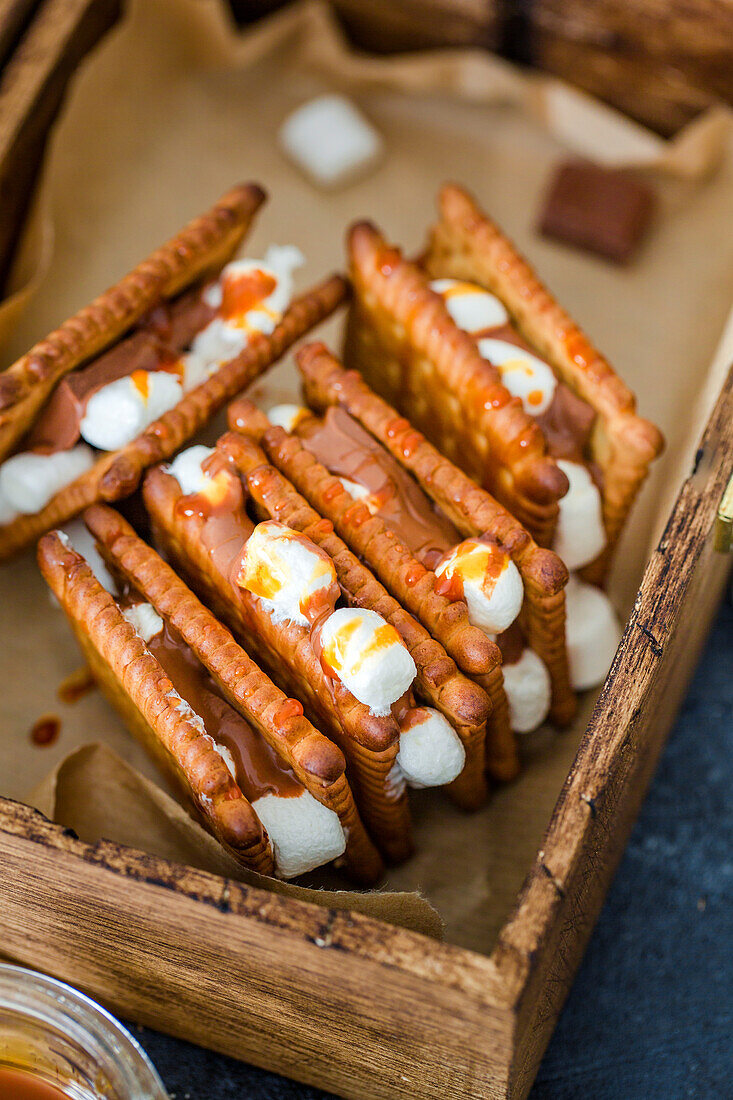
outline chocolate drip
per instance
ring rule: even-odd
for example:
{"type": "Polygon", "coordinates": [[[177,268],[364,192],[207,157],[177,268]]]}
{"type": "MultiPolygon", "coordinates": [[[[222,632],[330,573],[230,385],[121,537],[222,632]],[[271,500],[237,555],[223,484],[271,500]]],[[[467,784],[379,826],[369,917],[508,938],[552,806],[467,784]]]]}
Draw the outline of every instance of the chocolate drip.
{"type": "Polygon", "coordinates": [[[202,720],[207,733],[214,741],[230,750],[235,764],[236,781],[241,791],[250,802],[269,794],[285,797],[298,797],[304,790],[291,768],[284,764],[264,738],[228,703],[212,677],[177,631],[166,622],[163,629],[147,643],[150,652],[155,656],[178,693],[202,720]]]}
{"type": "Polygon", "coordinates": [[[433,568],[448,550],[460,541],[460,534],[449,520],[433,504],[409,473],[343,409],[331,406],[322,419],[307,417],[295,429],[307,450],[334,475],[346,478],[362,486],[369,494],[369,503],[386,525],[402,539],[416,558],[428,569],[433,568]]]}

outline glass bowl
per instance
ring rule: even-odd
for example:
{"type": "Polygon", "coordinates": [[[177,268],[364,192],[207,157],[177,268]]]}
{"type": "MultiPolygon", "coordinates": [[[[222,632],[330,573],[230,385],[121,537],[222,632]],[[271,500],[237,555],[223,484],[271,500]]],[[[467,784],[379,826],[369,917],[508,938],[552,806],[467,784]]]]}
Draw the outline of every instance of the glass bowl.
{"type": "Polygon", "coordinates": [[[169,1100],[163,1084],[146,1054],[126,1029],[110,1014],[90,999],[66,984],[25,968],[0,964],[0,1067],[22,1070],[57,1088],[72,1100],[169,1100]]]}

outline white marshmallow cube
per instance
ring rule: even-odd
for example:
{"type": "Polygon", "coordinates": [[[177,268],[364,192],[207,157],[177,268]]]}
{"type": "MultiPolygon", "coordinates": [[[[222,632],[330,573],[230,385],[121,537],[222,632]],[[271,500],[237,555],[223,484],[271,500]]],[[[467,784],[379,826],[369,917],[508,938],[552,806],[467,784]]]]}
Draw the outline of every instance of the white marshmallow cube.
{"type": "Polygon", "coordinates": [[[477,346],[482,357],[490,361],[497,369],[501,377],[501,381],[511,394],[520,398],[525,412],[529,415],[535,417],[542,415],[551,405],[557,384],[557,380],[550,366],[542,360],[526,350],[510,342],[489,337],[479,339],[477,346]]]}
{"type": "Polygon", "coordinates": [[[346,850],[346,836],[337,814],[317,801],[308,791],[304,790],[299,796],[285,798],[270,793],[257,799],[251,805],[267,831],[273,848],[277,876],[284,879],[293,878],[337,858],[346,850]]]}
{"type": "Polygon", "coordinates": [[[603,519],[600,493],[585,465],[558,459],[557,464],[569,479],[569,491],[559,502],[559,515],[552,549],[562,558],[569,571],[577,570],[595,559],[605,547],[607,539],[603,519]]]}
{"type": "Polygon", "coordinates": [[[609,599],[604,592],[572,575],[566,588],[566,638],[572,688],[577,691],[587,690],[603,682],[612,662],[621,637],[621,628],[609,599]]]}
{"type": "Polygon", "coordinates": [[[497,297],[478,285],[448,278],[431,281],[430,288],[443,298],[448,312],[458,327],[471,334],[505,325],[509,320],[509,315],[504,305],[497,297]]]}
{"type": "Polygon", "coordinates": [[[308,414],[309,410],[303,406],[295,404],[286,403],[271,407],[267,412],[267,417],[271,424],[282,427],[285,431],[289,433],[293,431],[302,417],[308,414]]]}
{"type": "Polygon", "coordinates": [[[548,670],[538,655],[531,649],[527,647],[523,651],[518,662],[502,666],[504,685],[509,705],[511,727],[517,733],[528,733],[540,726],[548,715],[551,699],[551,683],[548,670]]]}
{"type": "Polygon", "coordinates": [[[122,377],[104,386],[90,397],[80,425],[80,432],[83,439],[92,446],[104,451],[113,451],[125,446],[161,415],[176,405],[183,395],[183,388],[177,376],[171,372],[157,371],[153,372],[135,372],[131,375],[122,377]]]}
{"type": "Polygon", "coordinates": [[[308,627],[307,606],[323,589],[332,589],[334,604],[338,594],[338,585],[334,564],[325,552],[299,533],[276,521],[266,521],[257,525],[246,543],[237,583],[259,598],[275,622],[294,622],[308,627]]]}
{"type": "Polygon", "coordinates": [[[306,102],[289,115],[281,126],[278,137],[283,151],[316,185],[325,188],[334,188],[353,181],[375,164],[382,154],[384,145],[381,136],[350,100],[339,94],[326,94],[306,102]]]}
{"type": "Polygon", "coordinates": [[[397,760],[401,772],[408,784],[418,788],[440,786],[449,783],[462,772],[465,762],[465,749],[454,729],[439,711],[426,707],[421,707],[412,712],[410,726],[401,732],[397,760]]]}
{"type": "Polygon", "coordinates": [[[500,633],[507,629],[516,618],[522,606],[524,591],[520,573],[508,554],[497,547],[477,539],[467,539],[456,547],[440,562],[435,571],[438,576],[445,574],[450,578],[455,575],[460,578],[470,623],[491,634],[500,633]],[[497,578],[493,576],[497,556],[500,560],[500,572],[497,578]]]}
{"type": "Polygon", "coordinates": [[[205,492],[212,479],[208,475],[203,469],[203,463],[214,453],[214,449],[201,445],[194,445],[180,452],[168,466],[166,472],[171,475],[177,480],[184,496],[205,492]]]}
{"type": "Polygon", "coordinates": [[[412,656],[395,628],[377,613],[368,609],[342,608],[334,612],[325,622],[322,629],[322,659],[358,700],[368,707],[374,715],[384,716],[390,713],[390,708],[412,685],[417,672],[412,656]]]}
{"type": "Polygon", "coordinates": [[[152,605],[145,601],[122,610],[122,614],[126,621],[132,625],[139,637],[146,643],[162,631],[164,627],[163,620],[152,605]]]}
{"type": "Polygon", "coordinates": [[[50,454],[24,452],[14,455],[0,465],[0,523],[9,523],[19,515],[32,515],[42,510],[56,493],[60,491],[93,466],[95,458],[89,447],[81,444],[68,450],[50,454]]]}

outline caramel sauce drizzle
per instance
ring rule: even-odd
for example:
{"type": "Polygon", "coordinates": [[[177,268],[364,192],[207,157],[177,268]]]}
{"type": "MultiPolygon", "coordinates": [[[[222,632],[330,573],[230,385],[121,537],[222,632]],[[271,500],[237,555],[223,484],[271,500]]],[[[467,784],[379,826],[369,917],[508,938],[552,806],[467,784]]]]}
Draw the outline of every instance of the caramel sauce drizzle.
{"type": "Polygon", "coordinates": [[[47,714],[38,719],[31,728],[30,735],[30,739],[35,746],[45,747],[54,743],[58,738],[61,728],[61,720],[56,716],[51,714],[47,714]]]}
{"type": "Polygon", "coordinates": [[[222,319],[229,322],[242,320],[250,310],[256,307],[263,309],[262,303],[273,293],[277,286],[277,279],[271,274],[261,269],[253,269],[239,274],[230,273],[222,281],[222,302],[219,312],[222,319]]]}

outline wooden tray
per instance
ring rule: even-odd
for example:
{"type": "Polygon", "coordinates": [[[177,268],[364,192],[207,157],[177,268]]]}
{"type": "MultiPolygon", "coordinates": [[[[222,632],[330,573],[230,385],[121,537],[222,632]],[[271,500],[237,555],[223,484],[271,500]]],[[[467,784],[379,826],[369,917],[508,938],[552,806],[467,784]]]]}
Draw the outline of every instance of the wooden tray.
{"type": "MultiPolygon", "coordinates": [[[[334,911],[279,896],[106,842],[90,845],[17,802],[0,798],[0,953],[73,982],[122,1015],[348,1097],[521,1097],[527,1094],[713,616],[723,586],[728,558],[713,549],[715,519],[733,463],[733,378],[729,378],[706,429],[693,472],[679,494],[665,532],[647,568],[620,650],[535,858],[521,861],[525,882],[490,954],[444,944],[358,914],[334,911]]],[[[112,16],[115,0],[45,0],[45,6],[60,11],[112,16]]],[[[85,256],[84,270],[93,291],[103,284],[93,265],[106,248],[85,256]]],[[[296,190],[276,197],[281,219],[300,208],[296,190]]],[[[32,93],[17,117],[33,118],[37,93],[32,93]]],[[[332,222],[346,224],[336,195],[332,222]]],[[[43,71],[37,67],[34,88],[42,89],[43,71]]],[[[46,324],[41,302],[33,323],[46,324]]],[[[149,212],[152,225],[162,211],[149,212]]]]}
{"type": "Polygon", "coordinates": [[[357,914],[326,909],[271,894],[105,842],[88,845],[20,803],[0,799],[0,901],[4,953],[78,985],[126,1017],[357,1100],[404,1097],[526,1097],[718,604],[730,558],[714,549],[718,512],[733,465],[733,369],[706,427],[695,462],[647,568],[618,653],[524,886],[490,956],[447,945],[357,914]]]}
{"type": "Polygon", "coordinates": [[[0,178],[2,182],[3,217],[0,221],[0,288],[6,277],[20,229],[32,195],[35,178],[42,160],[50,128],[61,106],[68,83],[84,57],[119,17],[122,0],[10,0],[0,11],[0,63],[3,67],[0,77],[0,178]]]}

